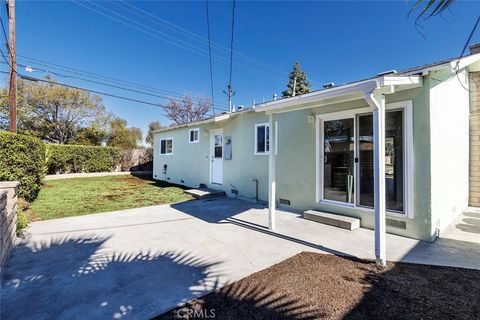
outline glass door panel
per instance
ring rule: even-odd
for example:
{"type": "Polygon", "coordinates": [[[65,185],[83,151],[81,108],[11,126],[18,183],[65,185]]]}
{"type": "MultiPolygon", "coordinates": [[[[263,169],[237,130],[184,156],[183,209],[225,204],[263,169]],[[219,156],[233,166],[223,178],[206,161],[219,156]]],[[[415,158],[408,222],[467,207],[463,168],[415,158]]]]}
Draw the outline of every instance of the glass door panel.
{"type": "MultiPolygon", "coordinates": [[[[387,111],[385,118],[385,164],[386,206],[388,210],[404,212],[404,201],[403,197],[404,183],[403,175],[404,167],[403,114],[403,110],[387,111]]],[[[361,206],[374,207],[374,190],[373,145],[373,114],[364,115],[358,116],[358,153],[359,157],[358,182],[358,202],[361,206]]]]}
{"type": "Polygon", "coordinates": [[[354,118],[340,120],[324,121],[323,138],[324,146],[323,185],[324,199],[349,203],[353,203],[354,199],[354,118]]]}

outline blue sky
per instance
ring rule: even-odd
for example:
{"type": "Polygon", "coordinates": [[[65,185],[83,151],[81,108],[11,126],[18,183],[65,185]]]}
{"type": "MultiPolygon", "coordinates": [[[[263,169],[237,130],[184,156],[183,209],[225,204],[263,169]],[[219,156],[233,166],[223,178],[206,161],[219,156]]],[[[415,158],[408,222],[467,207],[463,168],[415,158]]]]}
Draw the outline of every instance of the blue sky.
{"type": "MultiPolygon", "coordinates": [[[[414,1],[352,2],[237,1],[235,22],[233,84],[235,92],[234,104],[250,106],[253,101],[270,100],[274,92],[280,95],[286,84],[293,61],[299,61],[311,80],[313,89],[319,89],[323,83],[334,82],[338,84],[368,77],[385,70],[402,69],[459,55],[476,18],[480,4],[473,2],[456,2],[451,11],[440,17],[430,19],[417,28],[413,18],[407,19],[407,12],[414,1]]],[[[18,62],[51,70],[62,71],[51,67],[40,66],[20,56],[25,56],[135,83],[143,87],[147,86],[182,94],[210,96],[209,68],[207,55],[205,2],[141,1],[117,2],[103,1],[74,3],[69,1],[17,1],[17,44],[18,62]]],[[[229,69],[228,63],[229,53],[221,47],[229,48],[232,1],[209,1],[212,40],[220,46],[214,46],[213,68],[216,103],[225,105],[227,97],[222,93],[228,81],[229,69]]],[[[146,135],[148,122],[158,120],[165,125],[170,124],[161,108],[105,97],[106,108],[128,121],[128,125],[140,127],[146,135]]],[[[74,79],[56,76],[58,81],[152,102],[165,103],[164,99],[111,88],[74,79]]],[[[471,42],[480,41],[480,34],[476,34],[471,42]]],[[[38,71],[28,75],[41,76],[46,74],[38,71]]],[[[1,13],[5,22],[5,10],[2,5],[1,13]]],[[[169,92],[155,93],[170,96],[169,92]]]]}

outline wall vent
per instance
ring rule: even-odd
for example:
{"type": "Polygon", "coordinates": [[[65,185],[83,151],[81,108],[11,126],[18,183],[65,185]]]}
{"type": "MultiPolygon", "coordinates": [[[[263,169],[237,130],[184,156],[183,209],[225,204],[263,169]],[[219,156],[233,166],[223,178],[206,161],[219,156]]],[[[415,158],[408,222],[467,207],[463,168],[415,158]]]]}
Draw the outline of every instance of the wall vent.
{"type": "Polygon", "coordinates": [[[184,183],[184,180],[183,179],[179,180],[182,182],[180,183],[184,183]]]}
{"type": "Polygon", "coordinates": [[[386,225],[396,228],[406,230],[406,222],[404,221],[396,220],[388,218],[386,220],[386,225]]]}
{"type": "Polygon", "coordinates": [[[280,204],[285,205],[289,205],[291,204],[290,200],[280,198],[279,201],[280,204]]]}
{"type": "Polygon", "coordinates": [[[170,180],[170,177],[167,177],[167,180],[170,180]]]}

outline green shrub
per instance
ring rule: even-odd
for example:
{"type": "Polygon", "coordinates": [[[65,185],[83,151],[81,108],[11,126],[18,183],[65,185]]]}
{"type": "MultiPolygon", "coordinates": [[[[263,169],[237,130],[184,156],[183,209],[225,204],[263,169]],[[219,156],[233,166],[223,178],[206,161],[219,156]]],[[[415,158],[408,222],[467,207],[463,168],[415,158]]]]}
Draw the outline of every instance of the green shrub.
{"type": "Polygon", "coordinates": [[[89,146],[77,145],[63,145],[47,144],[47,172],[51,174],[64,173],[97,172],[114,171],[120,164],[122,157],[122,151],[120,148],[112,147],[89,146]]]}
{"type": "Polygon", "coordinates": [[[22,211],[18,211],[17,214],[17,226],[16,233],[19,237],[23,235],[24,231],[24,230],[28,225],[27,219],[25,213],[22,211]]]}
{"type": "Polygon", "coordinates": [[[19,196],[28,201],[32,201],[37,196],[40,189],[41,181],[44,172],[45,156],[45,144],[36,138],[24,135],[12,133],[4,131],[0,131],[0,181],[20,181],[19,196]]]}

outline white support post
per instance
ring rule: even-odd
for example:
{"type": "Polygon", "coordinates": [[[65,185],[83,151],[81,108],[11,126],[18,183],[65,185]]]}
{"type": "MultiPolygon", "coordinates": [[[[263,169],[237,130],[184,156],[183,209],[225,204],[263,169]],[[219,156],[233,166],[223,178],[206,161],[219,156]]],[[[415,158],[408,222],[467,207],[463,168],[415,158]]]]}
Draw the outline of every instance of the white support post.
{"type": "Polygon", "coordinates": [[[374,96],[371,92],[365,95],[365,99],[373,109],[373,125],[374,147],[374,222],[375,244],[375,255],[377,265],[386,266],[386,212],[385,189],[385,99],[383,94],[374,96]]]}
{"type": "Polygon", "coordinates": [[[275,130],[276,132],[275,123],[275,115],[270,113],[269,118],[269,212],[268,225],[270,230],[275,230],[275,222],[276,200],[275,167],[275,150],[274,150],[276,143],[275,138],[276,140],[275,130]]]}

